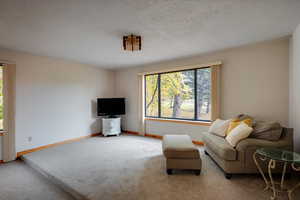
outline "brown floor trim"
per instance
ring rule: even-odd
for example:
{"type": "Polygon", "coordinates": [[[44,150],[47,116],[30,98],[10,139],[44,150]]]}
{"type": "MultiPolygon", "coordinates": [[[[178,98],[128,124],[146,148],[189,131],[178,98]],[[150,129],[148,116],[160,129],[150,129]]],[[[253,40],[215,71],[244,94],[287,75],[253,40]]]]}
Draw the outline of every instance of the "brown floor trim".
{"type": "Polygon", "coordinates": [[[47,148],[56,146],[64,144],[73,142],[88,138],[98,136],[102,134],[100,133],[93,133],[93,134],[85,136],[82,136],[80,137],[67,140],[55,143],[46,145],[31,149],[23,151],[17,153],[17,158],[23,155],[34,152],[45,149],[47,148]]]}
{"type": "MultiPolygon", "coordinates": [[[[162,139],[164,137],[156,134],[151,134],[145,133],[144,137],[145,136],[146,137],[150,137],[158,139],[162,139]]],[[[140,132],[130,131],[125,130],[125,131],[122,132],[124,133],[136,135],[140,135],[143,136],[140,134],[138,133],[140,132]]],[[[197,145],[203,146],[205,144],[201,141],[199,141],[193,140],[192,142],[197,145]]]]}
{"type": "Polygon", "coordinates": [[[205,143],[201,141],[197,141],[193,140],[192,142],[197,145],[203,146],[204,144],[205,143]]]}
{"type": "Polygon", "coordinates": [[[146,137],[150,137],[158,139],[162,139],[163,137],[159,135],[151,134],[146,133],[145,135],[146,137]]]}
{"type": "Polygon", "coordinates": [[[124,133],[136,135],[140,135],[139,134],[138,132],[123,130],[125,131],[121,131],[124,133]]]}
{"type": "MultiPolygon", "coordinates": [[[[34,152],[42,150],[47,148],[56,146],[60,145],[77,141],[84,139],[101,135],[101,133],[96,133],[86,136],[84,136],[67,140],[51,144],[46,145],[31,149],[22,151],[17,153],[17,158],[23,155],[34,152]]],[[[145,136],[148,137],[159,139],[162,139],[163,137],[159,135],[155,134],[150,134],[146,133],[145,136]]],[[[122,132],[125,133],[135,135],[140,135],[139,132],[125,130],[125,131],[122,132]]],[[[193,139],[193,143],[197,145],[204,145],[204,143],[200,141],[194,141],[193,139]]],[[[0,163],[3,163],[2,159],[1,161],[0,159],[0,163]]]]}

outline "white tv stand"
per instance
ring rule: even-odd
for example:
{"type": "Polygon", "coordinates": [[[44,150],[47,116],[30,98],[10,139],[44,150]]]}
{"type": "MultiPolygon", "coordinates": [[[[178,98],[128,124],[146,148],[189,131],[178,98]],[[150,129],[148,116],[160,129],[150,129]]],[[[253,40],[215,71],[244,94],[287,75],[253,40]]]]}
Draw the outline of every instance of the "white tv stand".
{"type": "Polygon", "coordinates": [[[121,132],[121,119],[120,117],[116,117],[114,118],[102,118],[102,133],[104,136],[115,135],[119,135],[121,132]]]}

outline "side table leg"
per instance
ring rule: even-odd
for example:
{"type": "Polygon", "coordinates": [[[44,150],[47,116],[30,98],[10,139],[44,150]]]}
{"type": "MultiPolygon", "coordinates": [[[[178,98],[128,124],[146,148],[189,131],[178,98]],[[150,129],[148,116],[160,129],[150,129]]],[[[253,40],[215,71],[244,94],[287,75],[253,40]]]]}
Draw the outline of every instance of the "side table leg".
{"type": "Polygon", "coordinates": [[[288,196],[289,200],[292,200],[292,196],[291,196],[294,190],[298,188],[299,186],[300,188],[300,183],[299,183],[291,189],[286,192],[288,192],[288,196]]]}
{"type": "Polygon", "coordinates": [[[257,159],[256,158],[256,153],[257,155],[256,151],[253,155],[253,159],[259,171],[262,176],[264,181],[265,181],[266,186],[264,190],[266,190],[270,188],[270,184],[268,180],[266,179],[265,175],[262,170],[259,164],[258,163],[257,159]]]}
{"type": "Polygon", "coordinates": [[[285,173],[286,173],[287,162],[284,162],[283,170],[281,180],[281,185],[280,183],[281,190],[283,190],[284,184],[285,173]]]}
{"type": "Polygon", "coordinates": [[[271,169],[274,169],[276,166],[276,161],[271,159],[270,160],[268,166],[268,173],[270,178],[271,186],[271,190],[273,191],[273,195],[271,196],[271,200],[275,200],[276,198],[276,190],[274,181],[272,176],[272,172],[271,169]]]}
{"type": "MultiPolygon", "coordinates": [[[[291,196],[294,190],[298,188],[299,186],[300,188],[300,183],[299,183],[292,188],[287,191],[288,192],[288,196],[289,200],[292,200],[292,196],[291,196]]],[[[292,163],[291,166],[294,171],[300,171],[300,170],[299,166],[298,169],[295,165],[295,163],[292,163]]]]}

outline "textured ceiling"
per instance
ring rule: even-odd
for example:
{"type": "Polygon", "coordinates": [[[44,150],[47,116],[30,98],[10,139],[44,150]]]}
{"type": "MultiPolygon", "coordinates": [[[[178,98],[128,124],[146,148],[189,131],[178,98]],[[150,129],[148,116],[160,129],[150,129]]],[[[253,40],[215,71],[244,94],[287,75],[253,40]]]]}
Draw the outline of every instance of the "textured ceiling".
{"type": "Polygon", "coordinates": [[[291,34],[300,20],[300,0],[100,0],[0,0],[0,47],[23,51],[35,54],[63,58],[107,68],[116,68],[143,65],[183,57],[193,56],[202,53],[283,36],[291,34]],[[129,33],[140,34],[143,39],[142,52],[126,52],[122,50],[122,36],[129,33]]]}

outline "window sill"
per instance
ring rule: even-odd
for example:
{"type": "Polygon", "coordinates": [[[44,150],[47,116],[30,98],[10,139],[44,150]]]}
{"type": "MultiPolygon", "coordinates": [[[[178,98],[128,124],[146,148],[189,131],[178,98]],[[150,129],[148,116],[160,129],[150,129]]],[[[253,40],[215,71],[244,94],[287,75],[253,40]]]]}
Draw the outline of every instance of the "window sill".
{"type": "Polygon", "coordinates": [[[150,121],[168,122],[174,123],[187,124],[193,125],[206,126],[210,126],[212,122],[195,121],[185,120],[168,119],[156,118],[154,118],[146,117],[145,120],[150,121]]]}

